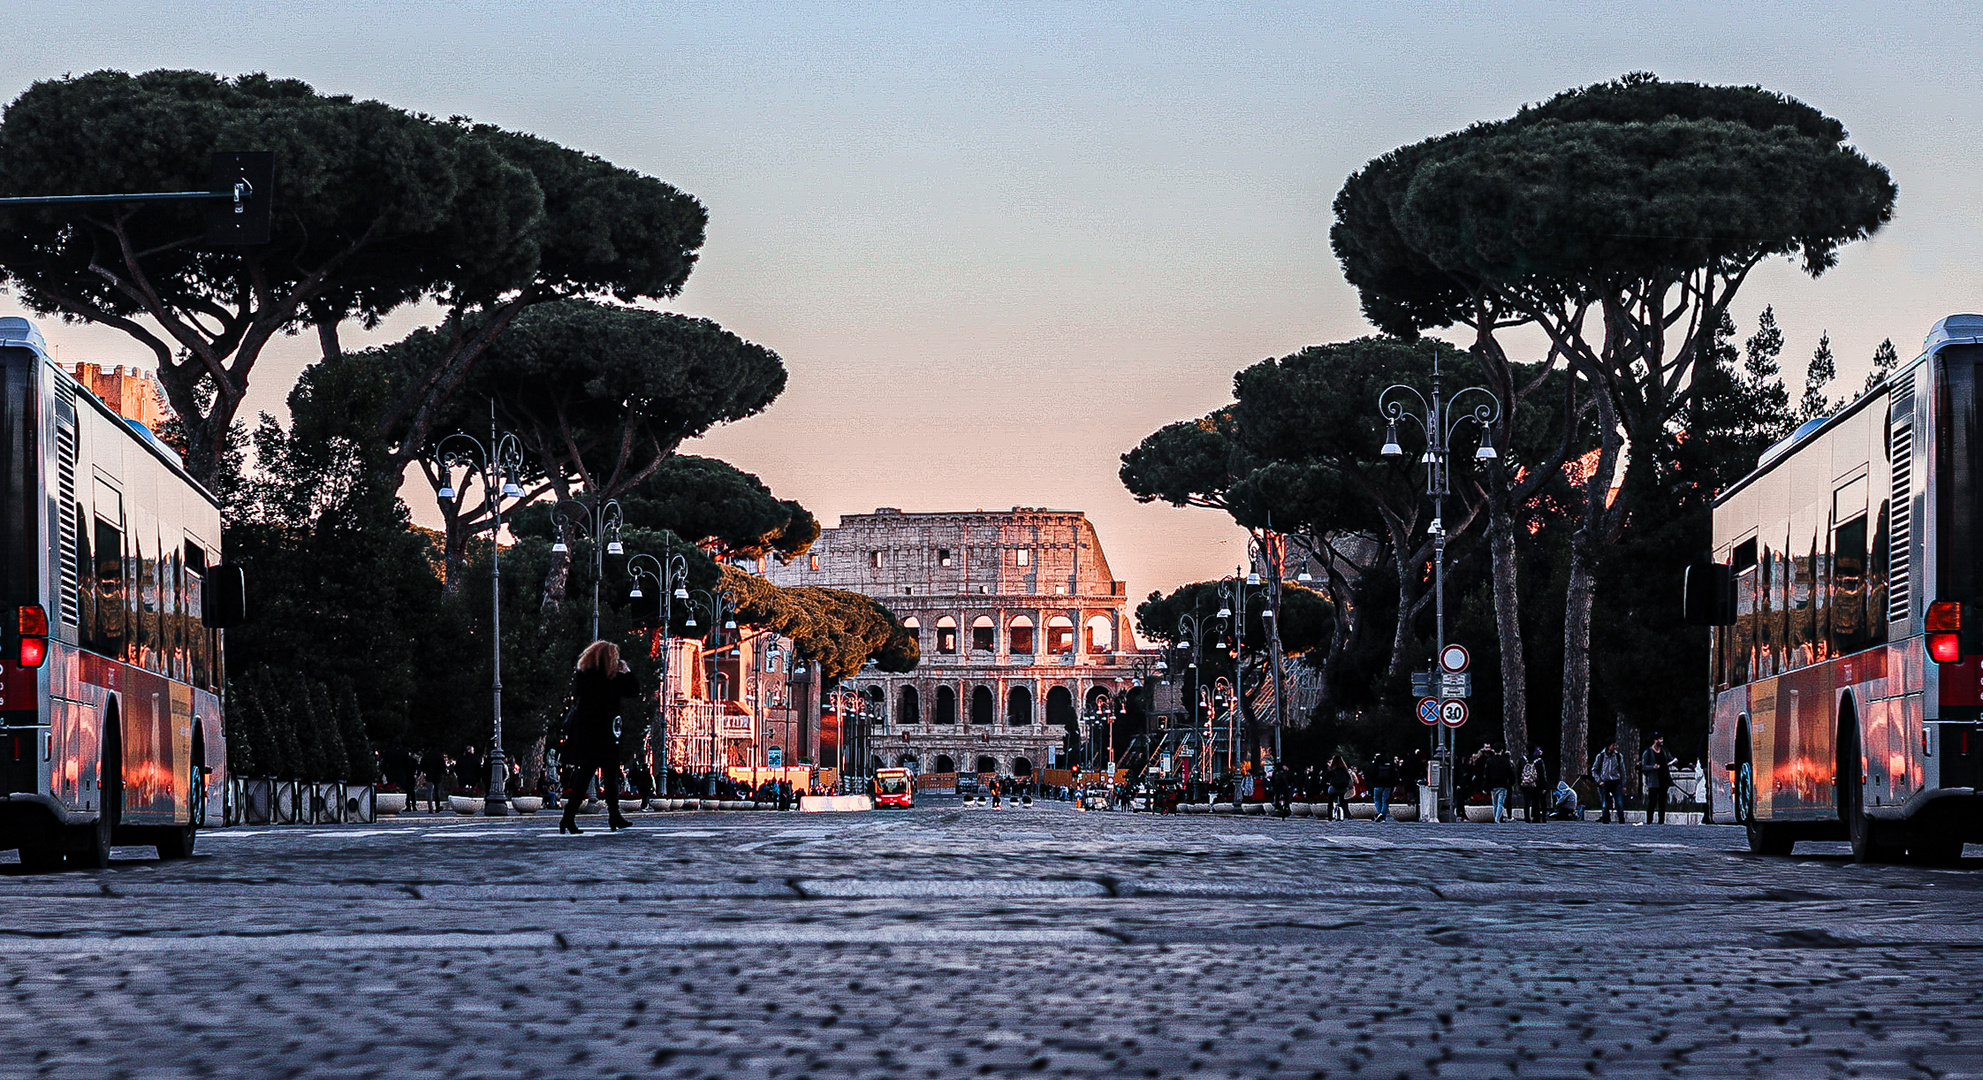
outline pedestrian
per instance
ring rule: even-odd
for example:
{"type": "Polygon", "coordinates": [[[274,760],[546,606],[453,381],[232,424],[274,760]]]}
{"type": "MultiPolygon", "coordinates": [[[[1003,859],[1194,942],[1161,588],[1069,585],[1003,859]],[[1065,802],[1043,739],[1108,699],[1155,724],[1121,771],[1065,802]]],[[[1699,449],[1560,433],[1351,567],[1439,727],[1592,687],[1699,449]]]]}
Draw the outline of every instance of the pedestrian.
{"type": "Polygon", "coordinates": [[[420,766],[428,798],[429,810],[433,812],[439,812],[439,802],[446,794],[447,779],[448,772],[446,755],[437,747],[430,747],[422,756],[420,766]]]}
{"type": "Polygon", "coordinates": [[[1602,812],[1601,823],[1611,823],[1611,812],[1616,808],[1619,824],[1625,823],[1621,792],[1625,774],[1625,762],[1617,743],[1613,741],[1597,756],[1592,765],[1592,775],[1599,788],[1602,812]]]}
{"type": "Polygon", "coordinates": [[[1375,821],[1389,821],[1389,805],[1393,790],[1400,781],[1398,759],[1387,753],[1379,753],[1373,761],[1370,770],[1370,780],[1376,813],[1375,821]]]}
{"type": "Polygon", "coordinates": [[[473,745],[468,745],[454,764],[454,777],[458,789],[472,792],[480,789],[483,779],[482,760],[473,745]]]}
{"type": "Polygon", "coordinates": [[[637,682],[614,644],[602,640],[591,643],[577,661],[570,698],[573,702],[564,733],[564,759],[568,766],[566,805],[559,832],[580,834],[574,817],[595,772],[603,773],[610,828],[615,831],[631,827],[619,808],[618,725],[623,700],[638,696],[637,682]]]}
{"type": "Polygon", "coordinates": [[[1511,789],[1516,779],[1513,764],[1507,755],[1489,745],[1483,747],[1480,765],[1482,783],[1490,790],[1493,806],[1493,819],[1497,824],[1510,820],[1506,809],[1511,789]]]}
{"type": "Polygon", "coordinates": [[[1521,768],[1520,783],[1524,799],[1524,821],[1530,823],[1545,823],[1548,819],[1549,778],[1542,748],[1535,746],[1521,768]]]}
{"type": "Polygon", "coordinates": [[[1339,810],[1341,819],[1348,819],[1348,797],[1353,778],[1347,764],[1341,756],[1337,755],[1331,759],[1324,773],[1323,780],[1327,794],[1329,820],[1337,820],[1339,810]]]}
{"type": "Polygon", "coordinates": [[[380,755],[381,770],[389,782],[407,793],[409,802],[417,808],[418,795],[417,786],[417,758],[396,739],[380,755]]]}
{"type": "Polygon", "coordinates": [[[1658,815],[1658,823],[1664,824],[1668,792],[1672,779],[1672,768],[1679,763],[1669,755],[1665,748],[1663,738],[1656,733],[1652,742],[1641,755],[1641,771],[1646,793],[1646,812],[1645,823],[1654,823],[1654,814],[1658,815]]]}

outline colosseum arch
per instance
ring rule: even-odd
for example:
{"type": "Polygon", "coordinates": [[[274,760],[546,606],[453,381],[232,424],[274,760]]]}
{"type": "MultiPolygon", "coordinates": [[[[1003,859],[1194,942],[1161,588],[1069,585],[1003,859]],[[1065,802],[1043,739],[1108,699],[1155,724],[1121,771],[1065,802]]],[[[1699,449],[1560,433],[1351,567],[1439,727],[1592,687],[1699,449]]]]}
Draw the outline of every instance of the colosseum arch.
{"type": "Polygon", "coordinates": [[[1012,687],[1008,694],[1007,713],[1007,724],[1011,726],[1025,726],[1033,724],[1033,699],[1031,690],[1025,686],[1021,685],[1012,687]]]}
{"type": "Polygon", "coordinates": [[[897,723],[908,725],[919,724],[921,720],[919,697],[915,686],[905,684],[901,688],[897,713],[897,723]]]}
{"type": "Polygon", "coordinates": [[[946,725],[954,725],[957,720],[957,710],[956,691],[950,685],[940,685],[935,689],[934,699],[935,705],[931,723],[946,725]]]}
{"type": "Polygon", "coordinates": [[[973,689],[970,704],[970,724],[989,727],[994,721],[994,699],[992,690],[988,686],[980,685],[973,689]]]}

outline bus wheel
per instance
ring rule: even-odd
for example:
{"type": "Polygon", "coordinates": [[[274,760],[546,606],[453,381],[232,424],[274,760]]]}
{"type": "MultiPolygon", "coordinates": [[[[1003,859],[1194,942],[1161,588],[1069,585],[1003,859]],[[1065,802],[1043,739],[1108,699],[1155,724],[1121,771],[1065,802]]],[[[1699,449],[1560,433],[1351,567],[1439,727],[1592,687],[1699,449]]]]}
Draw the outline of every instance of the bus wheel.
{"type": "Polygon", "coordinates": [[[184,826],[169,826],[160,828],[156,835],[156,847],[161,860],[173,860],[189,858],[193,854],[197,830],[191,825],[184,826]]]}
{"type": "Polygon", "coordinates": [[[1840,804],[1839,815],[1845,823],[1854,861],[1860,863],[1881,863],[1898,861],[1904,852],[1904,846],[1892,842],[1890,827],[1865,813],[1862,768],[1856,714],[1848,710],[1841,713],[1838,743],[1838,780],[1835,786],[1840,804]]]}
{"type": "Polygon", "coordinates": [[[100,799],[97,819],[93,824],[83,827],[83,842],[80,850],[72,850],[68,857],[70,867],[80,869],[108,869],[115,832],[120,821],[124,795],[121,768],[121,743],[118,713],[114,704],[106,711],[99,779],[100,799]]]}
{"type": "Polygon", "coordinates": [[[1752,820],[1747,824],[1747,838],[1751,853],[1769,855],[1788,855],[1793,852],[1794,840],[1783,828],[1752,820]]]}

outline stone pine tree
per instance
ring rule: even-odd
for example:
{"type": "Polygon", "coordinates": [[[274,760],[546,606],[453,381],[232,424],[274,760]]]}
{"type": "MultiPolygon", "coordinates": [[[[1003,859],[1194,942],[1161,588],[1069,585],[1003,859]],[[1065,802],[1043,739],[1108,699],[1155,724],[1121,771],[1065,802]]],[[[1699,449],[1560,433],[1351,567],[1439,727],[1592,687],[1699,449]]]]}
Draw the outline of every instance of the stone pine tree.
{"type": "Polygon", "coordinates": [[[1798,407],[1798,419],[1802,421],[1829,415],[1833,407],[1826,391],[1836,377],[1836,362],[1827,332],[1823,333],[1807,366],[1805,388],[1798,407]]]}
{"type": "Polygon", "coordinates": [[[1862,393],[1869,393],[1883,382],[1891,374],[1898,364],[1897,351],[1890,338],[1885,340],[1876,348],[1872,361],[1872,366],[1867,377],[1862,393]]]}
{"type": "Polygon", "coordinates": [[[1461,323],[1486,336],[1514,323],[1533,327],[1594,392],[1597,453],[1583,485],[1580,517],[1572,538],[1564,618],[1561,771],[1575,777],[1587,770],[1591,619],[1597,565],[1619,538],[1638,499],[1656,486],[1695,367],[1750,272],[1766,259],[1794,254],[1813,277],[1834,265],[1842,246],[1873,233],[1890,220],[1898,191],[1886,171],[1847,144],[1843,125],[1805,104],[1760,88],[1667,83],[1643,74],[1564,93],[1514,115],[1391,152],[1350,179],[1337,203],[1336,251],[1373,320],[1398,332],[1461,323]]]}
{"type": "Polygon", "coordinates": [[[161,70],[135,75],[110,70],[36,82],[8,106],[0,125],[0,196],[206,189],[210,154],[226,150],[267,150],[276,155],[271,238],[264,246],[204,249],[205,205],[183,202],[0,209],[0,276],[32,310],[116,327],[152,352],[194,477],[212,484],[222,478],[229,434],[262,352],[278,335],[315,331],[325,356],[338,355],[338,327],[352,318],[366,325],[417,300],[442,304],[449,345],[378,419],[403,465],[424,441],[424,431],[486,347],[518,312],[539,301],[574,295],[663,298],[677,294],[703,241],[706,213],[694,199],[665,183],[532,137],[319,92],[296,80],[161,70]]]}

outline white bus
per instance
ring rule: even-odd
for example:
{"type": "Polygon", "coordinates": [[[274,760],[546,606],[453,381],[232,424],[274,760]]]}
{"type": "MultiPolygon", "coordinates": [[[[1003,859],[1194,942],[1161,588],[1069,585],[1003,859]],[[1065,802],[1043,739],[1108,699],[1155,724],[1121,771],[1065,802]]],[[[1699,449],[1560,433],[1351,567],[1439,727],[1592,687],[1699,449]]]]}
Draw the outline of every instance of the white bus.
{"type": "Polygon", "coordinates": [[[1786,854],[1798,840],[1849,839],[1856,859],[1946,861],[1960,856],[1964,842],[1983,842],[1983,804],[1977,793],[1983,752],[1983,430],[1983,315],[1952,315],[1934,324],[1921,355],[1900,367],[1880,386],[1829,417],[1812,420],[1762,455],[1756,470],[1719,497],[1713,512],[1714,564],[1689,569],[1687,588],[1688,621],[1713,626],[1713,707],[1709,740],[1715,820],[1745,825],[1753,851],[1786,854]]]}
{"type": "Polygon", "coordinates": [[[186,473],[178,456],[148,430],[117,415],[50,360],[40,334],[23,318],[0,318],[0,627],[0,849],[18,849],[23,863],[35,867],[107,865],[112,844],[153,845],[164,858],[187,857],[225,778],[220,627],[242,618],[243,600],[239,570],[215,565],[221,542],[220,508],[215,498],[186,473]]]}

